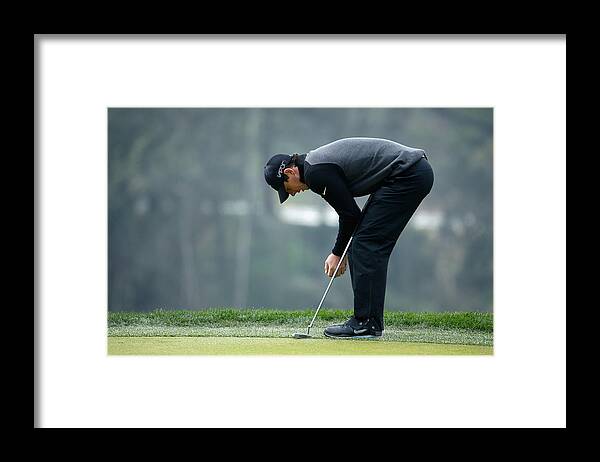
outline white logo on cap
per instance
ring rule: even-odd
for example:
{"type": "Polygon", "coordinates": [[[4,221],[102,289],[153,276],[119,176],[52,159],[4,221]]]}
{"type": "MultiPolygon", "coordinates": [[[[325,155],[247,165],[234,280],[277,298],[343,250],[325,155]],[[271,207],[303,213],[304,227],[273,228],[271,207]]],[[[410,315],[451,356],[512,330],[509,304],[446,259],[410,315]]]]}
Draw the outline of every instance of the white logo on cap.
{"type": "Polygon", "coordinates": [[[282,172],[285,167],[285,161],[282,161],[282,162],[279,168],[277,176],[280,177],[282,176],[282,172]]]}

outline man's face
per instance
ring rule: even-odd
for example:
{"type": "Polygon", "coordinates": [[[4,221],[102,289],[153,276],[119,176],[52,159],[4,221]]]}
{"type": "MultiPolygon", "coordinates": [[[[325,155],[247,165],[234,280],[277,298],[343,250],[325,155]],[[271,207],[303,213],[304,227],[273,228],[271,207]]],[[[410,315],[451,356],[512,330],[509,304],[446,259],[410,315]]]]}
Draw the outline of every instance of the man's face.
{"type": "Polygon", "coordinates": [[[286,192],[292,196],[295,196],[295,194],[305,190],[309,189],[307,185],[301,182],[298,170],[298,167],[295,166],[290,168],[285,168],[284,173],[288,176],[288,180],[284,182],[286,192]]]}

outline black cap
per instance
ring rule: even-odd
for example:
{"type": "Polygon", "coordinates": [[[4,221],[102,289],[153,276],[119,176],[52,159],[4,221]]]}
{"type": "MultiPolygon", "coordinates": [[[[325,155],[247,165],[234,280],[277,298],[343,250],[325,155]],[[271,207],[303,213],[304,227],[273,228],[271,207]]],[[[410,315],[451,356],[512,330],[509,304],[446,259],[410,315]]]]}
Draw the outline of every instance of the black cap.
{"type": "Polygon", "coordinates": [[[284,154],[276,154],[269,159],[264,168],[264,174],[266,182],[274,189],[278,192],[280,203],[283,203],[289,196],[285,189],[283,173],[284,170],[290,162],[292,156],[284,154]]]}

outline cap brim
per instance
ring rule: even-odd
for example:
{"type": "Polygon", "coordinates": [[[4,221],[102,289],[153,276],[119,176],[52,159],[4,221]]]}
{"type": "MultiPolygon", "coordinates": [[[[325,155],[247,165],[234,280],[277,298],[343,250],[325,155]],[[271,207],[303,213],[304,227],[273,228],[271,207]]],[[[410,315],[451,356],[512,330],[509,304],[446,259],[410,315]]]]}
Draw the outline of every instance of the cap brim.
{"type": "Polygon", "coordinates": [[[279,187],[278,192],[280,203],[280,204],[284,202],[289,196],[285,189],[285,186],[282,184],[280,188],[279,187]]]}

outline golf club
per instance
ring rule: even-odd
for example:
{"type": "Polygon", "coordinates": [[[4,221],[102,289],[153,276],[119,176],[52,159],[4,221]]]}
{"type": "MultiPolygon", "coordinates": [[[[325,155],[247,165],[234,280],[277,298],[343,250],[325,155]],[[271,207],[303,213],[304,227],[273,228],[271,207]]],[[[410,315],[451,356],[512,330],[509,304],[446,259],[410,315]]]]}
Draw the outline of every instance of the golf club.
{"type": "MultiPolygon", "coordinates": [[[[325,291],[312,319],[309,325],[308,325],[306,333],[297,332],[293,334],[293,338],[298,339],[302,339],[311,338],[311,335],[309,333],[326,296],[335,278],[340,266],[344,259],[354,236],[354,233],[353,233],[348,242],[342,255],[325,291]]],[[[367,206],[372,197],[369,197],[369,199],[363,208],[361,215],[361,221],[367,206]]],[[[357,225],[354,232],[356,232],[356,229],[358,229],[358,225],[357,225]]]]}
{"type": "Polygon", "coordinates": [[[318,313],[335,277],[351,243],[353,235],[349,240],[343,253],[333,274],[326,289],[324,294],[312,319],[309,325],[308,325],[306,333],[294,333],[293,337],[297,339],[310,338],[312,337],[309,334],[311,327],[312,327],[318,313]]]}

